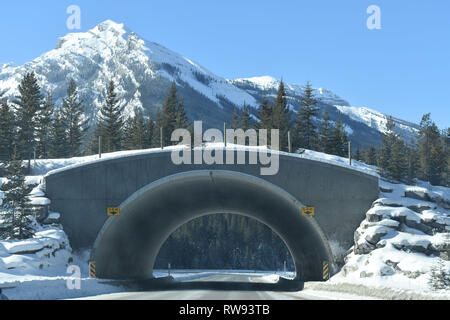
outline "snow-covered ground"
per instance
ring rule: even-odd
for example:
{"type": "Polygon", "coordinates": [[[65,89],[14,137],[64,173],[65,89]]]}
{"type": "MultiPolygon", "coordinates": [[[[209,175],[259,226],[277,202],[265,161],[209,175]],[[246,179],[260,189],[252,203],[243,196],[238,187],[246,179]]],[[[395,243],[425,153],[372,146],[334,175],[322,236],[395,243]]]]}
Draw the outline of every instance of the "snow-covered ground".
{"type": "MultiPolygon", "coordinates": [[[[355,244],[346,256],[345,264],[341,271],[325,283],[307,283],[304,292],[316,297],[353,298],[422,299],[427,298],[450,299],[450,289],[433,292],[428,283],[431,268],[441,259],[445,268],[450,272],[450,263],[446,254],[450,247],[445,236],[450,230],[450,188],[432,186],[425,182],[419,181],[415,187],[380,180],[380,198],[376,200],[359,227],[355,232],[355,244]]],[[[10,299],[59,299],[72,298],[117,292],[124,289],[89,278],[88,261],[88,253],[73,253],[66,235],[59,223],[60,213],[49,212],[37,226],[37,232],[33,239],[18,241],[0,241],[0,288],[6,288],[5,293],[10,299]],[[81,289],[70,290],[67,286],[73,271],[68,273],[68,266],[80,266],[81,276],[81,289]]],[[[97,155],[70,159],[38,160],[32,163],[33,176],[27,177],[26,182],[34,186],[31,196],[34,205],[44,207],[50,205],[50,200],[45,197],[43,182],[45,175],[91,163],[110,159],[157,152],[169,152],[177,147],[171,147],[164,150],[156,149],[118,152],[104,155],[99,160],[97,155]]],[[[356,161],[350,166],[347,159],[307,150],[302,154],[290,155],[329,163],[376,175],[376,167],[366,165],[356,161]]],[[[170,274],[178,280],[189,280],[225,272],[223,271],[192,271],[180,270],[170,274]]],[[[264,276],[265,281],[274,282],[279,277],[271,272],[267,273],[244,271],[249,274],[264,276]]],[[[207,144],[205,148],[223,148],[223,144],[207,144]]],[[[167,276],[167,270],[155,271],[155,276],[167,276]]],[[[251,147],[233,146],[237,148],[249,149],[251,147]]],[[[4,183],[6,179],[0,177],[0,183],[4,183]]],[[[0,191],[0,204],[3,195],[0,191]]]]}
{"type": "Polygon", "coordinates": [[[381,190],[380,197],[366,214],[366,218],[355,232],[355,244],[345,259],[346,263],[339,273],[327,283],[316,285],[316,288],[328,288],[333,291],[342,290],[357,293],[365,292],[376,297],[407,298],[415,298],[420,299],[426,297],[443,298],[450,299],[450,287],[445,290],[433,291],[429,284],[431,269],[441,261],[446,272],[450,274],[450,189],[443,187],[434,187],[427,183],[419,181],[417,186],[409,186],[402,184],[395,184],[380,180],[380,186],[381,190]]]}

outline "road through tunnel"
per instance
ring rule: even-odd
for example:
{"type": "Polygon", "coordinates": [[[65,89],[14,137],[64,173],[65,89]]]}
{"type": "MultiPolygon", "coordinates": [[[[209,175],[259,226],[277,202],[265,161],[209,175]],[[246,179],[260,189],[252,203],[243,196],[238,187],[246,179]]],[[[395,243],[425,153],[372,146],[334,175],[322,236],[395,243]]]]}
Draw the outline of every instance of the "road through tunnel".
{"type": "Polygon", "coordinates": [[[304,281],[322,280],[323,274],[322,270],[323,262],[327,262],[333,265],[333,258],[326,237],[313,216],[302,216],[301,210],[304,205],[283,189],[265,180],[239,172],[215,170],[200,170],[175,174],[158,180],[140,189],[122,203],[120,216],[110,217],[106,222],[97,237],[90,258],[96,265],[96,274],[98,278],[132,280],[148,279],[153,277],[153,267],[160,249],[169,236],[181,226],[196,218],[217,213],[228,213],[242,215],[255,219],[271,228],[285,243],[292,256],[296,270],[296,279],[304,281]]]}

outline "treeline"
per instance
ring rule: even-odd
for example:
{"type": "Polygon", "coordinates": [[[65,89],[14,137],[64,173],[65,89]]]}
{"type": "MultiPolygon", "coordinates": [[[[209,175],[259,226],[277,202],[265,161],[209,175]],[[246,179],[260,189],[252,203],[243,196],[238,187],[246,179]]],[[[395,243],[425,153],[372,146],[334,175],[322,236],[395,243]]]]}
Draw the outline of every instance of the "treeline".
{"type": "Polygon", "coordinates": [[[217,214],[196,219],[186,224],[172,234],[162,247],[155,263],[155,269],[167,269],[169,262],[172,268],[183,269],[230,269],[259,270],[283,270],[285,261],[288,270],[295,270],[292,258],[283,241],[265,225],[255,220],[242,216],[227,214],[217,214]]]}
{"type": "Polygon", "coordinates": [[[422,118],[418,135],[415,139],[407,143],[394,132],[394,122],[391,116],[388,121],[386,133],[383,135],[382,144],[376,148],[372,145],[368,149],[362,148],[356,151],[355,158],[370,165],[376,165],[381,176],[392,180],[409,184],[414,184],[416,178],[429,182],[434,185],[450,186],[450,129],[441,132],[432,120],[430,114],[426,114],[422,118]]]}
{"type": "Polygon", "coordinates": [[[162,108],[158,110],[156,120],[151,116],[146,118],[141,109],[136,109],[133,116],[126,118],[123,113],[124,108],[121,104],[116,92],[115,83],[111,80],[105,90],[105,99],[101,95],[97,101],[103,101],[94,127],[91,131],[88,125],[90,119],[84,115],[84,105],[80,98],[76,84],[74,80],[70,80],[66,95],[60,106],[55,106],[50,92],[43,96],[35,75],[33,72],[26,74],[19,85],[19,95],[10,101],[0,98],[0,162],[6,162],[13,159],[31,160],[32,159],[67,158],[98,153],[99,149],[99,137],[101,137],[102,152],[113,152],[125,150],[142,149],[160,146],[161,142],[165,145],[170,145],[170,134],[177,128],[188,128],[190,124],[186,115],[182,100],[178,98],[175,83],[172,84],[162,108]],[[162,138],[160,128],[164,128],[162,138]]]}
{"type": "Polygon", "coordinates": [[[343,156],[347,155],[348,138],[345,128],[340,118],[335,122],[331,121],[328,111],[325,111],[318,124],[319,112],[314,94],[314,90],[309,82],[305,86],[304,94],[300,101],[300,107],[295,118],[289,107],[285,87],[283,81],[281,81],[278,89],[277,96],[273,103],[269,103],[269,99],[265,97],[257,112],[257,117],[258,121],[253,121],[249,113],[249,109],[245,104],[240,113],[236,107],[232,117],[232,129],[241,128],[245,130],[252,128],[259,129],[278,129],[280,137],[279,148],[283,151],[289,151],[289,149],[294,152],[300,149],[309,149],[339,156],[343,156]],[[290,145],[289,147],[288,132],[291,137],[290,145]]]}
{"type": "MultiPolygon", "coordinates": [[[[417,179],[428,181],[433,185],[450,186],[450,127],[441,132],[432,120],[430,114],[425,114],[421,120],[419,133],[415,139],[407,143],[394,131],[395,124],[392,117],[388,119],[386,132],[383,136],[381,145],[358,149],[353,156],[356,160],[377,166],[381,176],[391,180],[411,184],[417,179]]],[[[258,122],[251,120],[247,106],[244,107],[240,113],[235,109],[232,122],[232,127],[246,129],[252,128],[261,129],[280,129],[280,149],[287,152],[289,148],[287,138],[290,131],[291,137],[292,151],[296,152],[302,148],[339,156],[348,156],[348,139],[345,127],[340,118],[335,122],[331,121],[327,109],[320,118],[313,90],[310,83],[306,84],[304,94],[300,101],[300,107],[294,121],[289,108],[284,85],[281,80],[276,98],[273,104],[269,104],[268,99],[264,99],[257,113],[258,122]]]]}

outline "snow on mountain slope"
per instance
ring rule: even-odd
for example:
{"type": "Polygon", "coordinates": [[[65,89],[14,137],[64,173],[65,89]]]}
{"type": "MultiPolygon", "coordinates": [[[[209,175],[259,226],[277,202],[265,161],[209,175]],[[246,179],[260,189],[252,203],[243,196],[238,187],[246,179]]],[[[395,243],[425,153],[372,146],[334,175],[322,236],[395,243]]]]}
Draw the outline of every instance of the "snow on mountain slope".
{"type": "MultiPolygon", "coordinates": [[[[227,80],[231,83],[239,87],[247,87],[250,92],[262,91],[265,95],[270,96],[275,96],[280,83],[280,80],[274,78],[270,76],[260,76],[262,77],[243,78],[232,80],[227,80]]],[[[326,104],[333,105],[340,104],[344,105],[348,105],[348,102],[338,96],[329,90],[322,88],[315,88],[315,93],[317,100],[326,104]]],[[[305,87],[304,85],[292,84],[285,83],[286,92],[288,96],[299,97],[303,95],[305,87]]]]}
{"type": "MultiPolygon", "coordinates": [[[[334,105],[338,110],[344,114],[348,115],[351,119],[367,124],[368,126],[377,130],[383,133],[387,132],[387,128],[388,116],[384,114],[374,110],[365,107],[359,108],[348,106],[334,105]]],[[[419,130],[419,126],[415,124],[397,118],[393,118],[395,124],[394,131],[401,135],[404,139],[408,142],[418,134],[419,130]]]]}
{"type": "Polygon", "coordinates": [[[163,78],[169,81],[176,81],[179,86],[188,85],[220,107],[220,97],[224,97],[233,104],[241,106],[245,103],[256,105],[255,99],[243,90],[239,89],[190,60],[158,44],[146,41],[142,39],[122,24],[107,20],[87,32],[81,33],[72,33],[60,38],[55,49],[44,54],[33,61],[22,66],[17,67],[11,64],[2,65],[0,71],[0,92],[4,92],[10,97],[17,95],[19,83],[26,72],[34,71],[44,91],[52,92],[57,103],[60,103],[67,89],[69,78],[74,78],[79,87],[80,95],[86,106],[88,114],[96,113],[101,104],[99,97],[103,94],[108,81],[112,80],[116,81],[118,94],[122,99],[127,114],[132,114],[135,107],[142,108],[141,89],[152,80],[163,78]]]}
{"type": "MultiPolygon", "coordinates": [[[[25,73],[34,71],[43,90],[43,94],[50,91],[57,105],[60,105],[66,93],[70,78],[75,79],[86,114],[93,123],[104,99],[105,89],[109,80],[115,80],[117,92],[125,111],[125,116],[133,115],[135,108],[143,108],[145,115],[156,114],[156,110],[161,107],[171,82],[176,81],[179,91],[179,96],[183,98],[188,116],[193,120],[202,119],[207,126],[222,127],[223,122],[230,122],[234,106],[241,108],[245,103],[255,108],[261,103],[264,96],[275,98],[280,81],[272,77],[268,76],[227,80],[214,74],[193,61],[158,44],[144,40],[122,24],[107,20],[87,32],[71,33],[59,39],[56,48],[21,66],[16,66],[12,63],[0,64],[0,93],[4,92],[12,101],[18,93],[18,86],[25,73]]],[[[375,111],[365,108],[354,108],[344,99],[327,89],[317,87],[315,94],[322,112],[328,108],[330,112],[331,120],[335,121],[343,114],[343,122],[348,129],[355,146],[378,144],[385,129],[386,116],[375,111]]],[[[287,100],[294,113],[300,105],[300,99],[304,92],[304,85],[286,84],[287,100]]],[[[408,141],[417,131],[418,126],[395,118],[397,131],[408,141]]]]}

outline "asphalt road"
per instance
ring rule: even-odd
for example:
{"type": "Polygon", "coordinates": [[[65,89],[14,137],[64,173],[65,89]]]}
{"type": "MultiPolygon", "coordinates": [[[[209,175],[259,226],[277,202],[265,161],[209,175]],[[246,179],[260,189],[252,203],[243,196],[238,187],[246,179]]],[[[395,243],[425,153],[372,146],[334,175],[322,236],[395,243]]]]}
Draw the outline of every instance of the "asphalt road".
{"type": "Polygon", "coordinates": [[[87,297],[82,299],[89,300],[300,300],[319,299],[316,297],[308,296],[299,292],[288,292],[273,290],[267,286],[272,284],[264,283],[261,278],[252,276],[235,274],[221,274],[180,283],[178,288],[156,291],[125,292],[87,297]]]}

